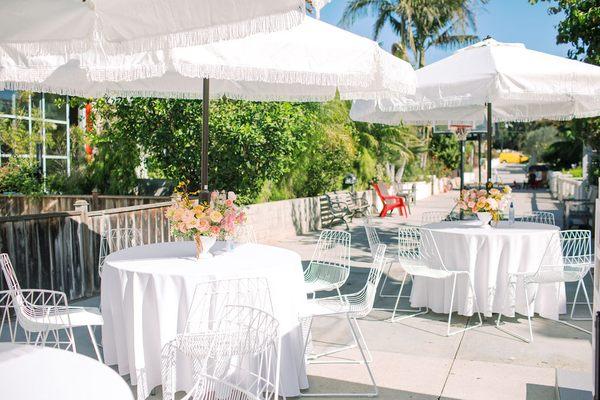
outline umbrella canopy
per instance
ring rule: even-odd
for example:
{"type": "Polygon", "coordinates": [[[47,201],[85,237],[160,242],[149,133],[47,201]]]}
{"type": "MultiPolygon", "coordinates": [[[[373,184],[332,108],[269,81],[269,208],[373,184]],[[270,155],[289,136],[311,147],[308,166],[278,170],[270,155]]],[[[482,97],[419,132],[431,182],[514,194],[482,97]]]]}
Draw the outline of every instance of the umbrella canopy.
{"type": "Polygon", "coordinates": [[[305,16],[305,0],[299,0],[83,0],[13,0],[0,2],[0,46],[8,46],[26,55],[83,52],[97,44],[111,54],[200,44],[243,37],[255,33],[288,29],[300,23],[305,16]]]}
{"type": "Polygon", "coordinates": [[[376,99],[415,92],[416,81],[415,72],[409,64],[382,50],[377,43],[307,16],[300,25],[289,30],[265,34],[257,34],[246,38],[202,45],[114,56],[107,54],[97,47],[85,53],[70,56],[62,54],[25,57],[9,48],[0,48],[0,88],[41,91],[90,97],[119,96],[202,98],[201,78],[211,78],[211,98],[226,96],[230,98],[263,101],[277,100],[302,101],[325,101],[334,97],[338,90],[342,99],[376,99]]]}
{"type": "Polygon", "coordinates": [[[28,90],[91,97],[116,96],[203,98],[202,166],[201,179],[204,189],[208,189],[208,99],[223,97],[260,101],[327,101],[339,94],[342,99],[377,99],[398,95],[415,93],[416,75],[409,64],[382,50],[377,43],[333,26],[307,17],[301,24],[287,31],[253,35],[246,38],[202,45],[117,55],[107,54],[99,45],[82,53],[27,56],[11,47],[0,47],[0,89],[28,90]]]}
{"type": "MultiPolygon", "coordinates": [[[[487,108],[483,105],[477,105],[405,111],[383,111],[392,110],[397,106],[392,99],[381,99],[377,101],[357,100],[353,102],[350,115],[353,120],[357,121],[395,125],[401,124],[420,125],[470,124],[479,125],[487,121],[487,108]]],[[[524,122],[544,119],[557,120],[569,119],[564,116],[564,111],[570,109],[576,109],[578,115],[594,116],[600,114],[600,98],[595,98],[591,95],[588,102],[559,101],[531,103],[515,101],[510,104],[503,104],[493,103],[492,122],[524,122]],[[560,115],[561,117],[551,117],[551,115],[560,115]]]]}
{"type": "Polygon", "coordinates": [[[380,101],[377,105],[356,104],[355,115],[364,115],[367,110],[399,113],[393,120],[401,119],[411,123],[452,120],[466,118],[479,123],[486,118],[485,104],[492,103],[494,112],[493,122],[526,121],[545,119],[561,120],[597,116],[600,112],[600,67],[527,49],[523,44],[498,42],[491,38],[457,51],[453,55],[417,70],[418,87],[414,96],[400,96],[380,101]]]}
{"type": "Polygon", "coordinates": [[[429,65],[417,71],[418,88],[414,96],[397,96],[372,102],[354,102],[350,117],[361,121],[394,124],[401,122],[416,124],[437,123],[472,123],[487,122],[488,138],[488,180],[491,180],[491,141],[494,122],[529,121],[544,119],[563,120],[600,115],[600,67],[581,62],[526,49],[523,44],[498,42],[492,39],[488,39],[465,48],[444,59],[429,65]]]}

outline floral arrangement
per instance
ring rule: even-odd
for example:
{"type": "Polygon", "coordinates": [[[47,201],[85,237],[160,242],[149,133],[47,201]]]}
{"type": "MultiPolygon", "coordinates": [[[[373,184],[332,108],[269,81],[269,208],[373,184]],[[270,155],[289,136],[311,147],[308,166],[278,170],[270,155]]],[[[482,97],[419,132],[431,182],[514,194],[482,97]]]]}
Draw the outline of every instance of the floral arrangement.
{"type": "Polygon", "coordinates": [[[457,201],[458,208],[464,212],[469,213],[477,213],[486,212],[492,214],[493,220],[497,221],[500,219],[501,213],[507,206],[513,189],[506,185],[500,189],[492,187],[490,190],[482,189],[462,190],[460,197],[457,201]]]}
{"type": "Polygon", "coordinates": [[[235,203],[237,196],[233,191],[226,192],[212,191],[209,202],[200,203],[196,200],[191,199],[189,195],[195,195],[199,192],[188,192],[186,183],[181,182],[176,189],[174,204],[167,209],[166,216],[171,224],[171,229],[174,236],[190,238],[200,236],[214,237],[220,240],[228,239],[234,236],[238,226],[244,224],[246,220],[246,212],[235,203]]]}

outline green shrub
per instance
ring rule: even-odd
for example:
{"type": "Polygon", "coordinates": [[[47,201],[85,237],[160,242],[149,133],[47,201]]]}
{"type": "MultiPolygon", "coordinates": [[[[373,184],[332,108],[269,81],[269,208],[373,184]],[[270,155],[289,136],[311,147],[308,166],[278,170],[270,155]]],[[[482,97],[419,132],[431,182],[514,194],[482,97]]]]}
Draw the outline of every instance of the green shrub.
{"type": "Polygon", "coordinates": [[[14,157],[0,167],[0,193],[17,193],[27,195],[41,195],[43,192],[43,185],[41,180],[37,161],[27,158],[20,158],[14,157]]]}

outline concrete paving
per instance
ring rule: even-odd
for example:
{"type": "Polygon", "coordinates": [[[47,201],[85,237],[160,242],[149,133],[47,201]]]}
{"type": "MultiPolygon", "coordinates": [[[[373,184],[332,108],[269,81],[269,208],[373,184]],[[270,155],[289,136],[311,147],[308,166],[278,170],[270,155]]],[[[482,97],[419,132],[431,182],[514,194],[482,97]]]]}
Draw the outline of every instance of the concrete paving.
{"type": "MultiPolygon", "coordinates": [[[[379,388],[379,399],[512,399],[542,400],[555,399],[555,369],[587,372],[591,374],[592,364],[591,336],[553,321],[536,316],[533,320],[535,343],[527,344],[496,329],[491,319],[486,320],[483,327],[450,337],[445,337],[447,315],[431,313],[395,323],[385,321],[392,315],[389,311],[375,310],[359,324],[373,356],[372,369],[379,388]]],[[[335,365],[309,365],[310,393],[333,391],[365,392],[371,390],[369,378],[364,365],[339,364],[335,365]]],[[[384,242],[390,245],[389,255],[395,254],[395,237],[398,226],[402,224],[420,224],[422,213],[428,211],[450,211],[459,192],[450,192],[419,201],[408,218],[398,216],[373,219],[384,242]]],[[[362,222],[356,219],[350,228],[352,235],[352,273],[342,292],[348,293],[358,290],[365,284],[367,268],[371,258],[362,222]]],[[[351,338],[346,321],[333,318],[317,318],[314,323],[315,350],[333,349],[333,343],[348,344],[351,338]]],[[[544,190],[516,192],[514,197],[518,214],[527,214],[533,210],[554,211],[559,224],[561,216],[557,202],[544,190]]],[[[301,255],[304,263],[308,263],[318,236],[317,232],[311,234],[281,239],[270,243],[296,251],[301,255]]],[[[86,330],[77,330],[78,351],[93,356],[86,330]]],[[[525,318],[506,319],[511,328],[525,334],[527,327],[525,318]]],[[[335,355],[335,360],[356,358],[360,355],[355,348],[335,355]]],[[[393,307],[394,298],[378,298],[374,307],[382,309],[393,307]]],[[[470,318],[453,316],[457,328],[470,323],[470,318]]],[[[92,298],[76,305],[97,305],[99,298],[92,298]]],[[[503,182],[512,182],[516,175],[509,170],[503,182]]],[[[401,275],[400,271],[392,270],[392,281],[396,282],[401,275]]],[[[393,295],[399,286],[392,284],[385,289],[393,295]]],[[[573,297],[574,285],[567,285],[568,299],[573,297]]],[[[580,321],[581,326],[591,330],[591,321],[580,321]]],[[[152,399],[161,399],[159,390],[152,399]]],[[[408,306],[408,299],[403,299],[403,305],[408,306]]],[[[406,290],[410,291],[410,281],[406,290]]]]}

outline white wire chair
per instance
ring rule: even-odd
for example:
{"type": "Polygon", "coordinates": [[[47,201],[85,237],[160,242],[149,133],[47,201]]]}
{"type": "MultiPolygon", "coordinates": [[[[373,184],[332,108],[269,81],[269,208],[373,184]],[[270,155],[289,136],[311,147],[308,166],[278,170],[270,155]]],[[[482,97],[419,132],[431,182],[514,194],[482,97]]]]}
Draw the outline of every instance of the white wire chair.
{"type": "MultiPolygon", "coordinates": [[[[509,334],[526,342],[533,342],[533,332],[531,319],[535,311],[534,306],[538,288],[540,284],[564,283],[569,282],[578,282],[577,288],[570,316],[574,321],[573,314],[580,288],[582,288],[591,318],[592,309],[587,291],[583,279],[590,270],[594,262],[594,256],[592,250],[591,232],[586,230],[567,230],[554,233],[548,242],[545,253],[537,270],[533,272],[518,272],[509,274],[507,288],[507,299],[515,299],[518,280],[523,282],[526,302],[529,333],[529,338],[511,332],[500,326],[503,313],[499,313],[496,323],[497,328],[509,334]]],[[[556,321],[591,335],[591,332],[578,326],[563,320],[556,321]]],[[[509,306],[513,316],[516,306],[512,300],[509,306]]],[[[557,297],[561,294],[557,288],[557,297]]]]}
{"type": "Polygon", "coordinates": [[[249,399],[278,399],[280,361],[278,355],[279,341],[277,320],[271,315],[272,305],[268,284],[265,278],[238,278],[240,279],[218,280],[199,284],[195,290],[184,331],[163,347],[161,358],[161,368],[163,383],[163,399],[173,399],[176,388],[176,366],[180,355],[191,361],[194,385],[185,398],[204,399],[213,397],[226,400],[249,399]]]}
{"type": "Polygon", "coordinates": [[[522,222],[529,222],[545,224],[551,225],[555,225],[555,215],[551,212],[533,211],[531,215],[522,216],[518,219],[522,222]]]}
{"type": "Polygon", "coordinates": [[[254,244],[258,243],[253,226],[248,224],[238,226],[235,237],[235,242],[242,244],[250,243],[254,244]]]}
{"type": "Polygon", "coordinates": [[[424,212],[421,217],[421,224],[425,225],[426,224],[439,222],[446,221],[451,221],[455,220],[451,213],[440,211],[433,211],[429,212],[424,212]]]}
{"type": "MultiPolygon", "coordinates": [[[[377,249],[381,242],[377,230],[371,223],[371,219],[365,219],[364,226],[372,258],[374,260],[376,255],[377,249]]],[[[391,269],[393,265],[392,260],[388,260],[387,265],[387,269],[384,275],[384,279],[379,292],[379,297],[384,298],[394,298],[397,296],[394,294],[384,294],[384,290],[386,286],[391,269]]],[[[398,282],[392,282],[390,283],[398,285],[398,282]]]]}
{"type": "Polygon", "coordinates": [[[100,239],[100,244],[98,264],[98,272],[101,277],[105,259],[110,253],[117,251],[126,249],[132,247],[144,245],[142,234],[140,230],[136,228],[117,228],[113,229],[109,229],[103,232],[100,239]]]}
{"type": "Polygon", "coordinates": [[[386,245],[379,244],[365,284],[361,290],[354,293],[341,296],[341,302],[338,296],[309,300],[301,314],[301,319],[308,322],[308,330],[305,334],[305,356],[310,364],[364,364],[368,372],[373,388],[373,392],[361,393],[303,393],[302,397],[375,397],[379,392],[370,365],[372,357],[357,320],[366,316],[372,311],[377,292],[377,288],[384,268],[385,260],[386,245]],[[308,352],[314,317],[344,316],[348,322],[353,339],[354,344],[312,356],[308,352]],[[358,346],[361,356],[361,360],[317,360],[318,358],[342,351],[358,346]]]}
{"type": "Polygon", "coordinates": [[[350,271],[350,251],[351,235],[349,232],[336,230],[323,230],[321,233],[309,265],[304,272],[305,289],[307,294],[312,294],[314,298],[317,291],[330,291],[335,290],[341,298],[341,293],[339,289],[348,279],[350,271]]]}
{"type": "Polygon", "coordinates": [[[54,346],[58,348],[64,347],[76,353],[76,346],[72,328],[79,327],[87,327],[97,358],[102,360],[92,327],[103,325],[103,319],[97,308],[69,307],[65,293],[57,291],[37,289],[21,289],[8,254],[4,253],[0,255],[0,266],[7,284],[8,290],[0,292],[0,299],[5,301],[5,308],[2,323],[5,323],[5,316],[8,320],[11,340],[16,341],[16,324],[12,327],[8,310],[12,307],[16,316],[17,323],[25,331],[26,344],[45,345],[53,342],[54,346]],[[61,338],[61,331],[66,337],[61,338]]]}
{"type": "Polygon", "coordinates": [[[398,255],[400,263],[406,274],[401,285],[390,322],[396,322],[408,318],[428,313],[428,307],[424,312],[420,309],[416,312],[396,318],[397,311],[413,311],[398,309],[399,303],[407,276],[419,276],[424,278],[441,280],[452,279],[452,288],[446,335],[449,336],[482,326],[483,322],[479,309],[472,277],[470,272],[467,268],[460,269],[461,266],[453,266],[456,268],[448,269],[440,253],[432,231],[426,228],[410,227],[400,227],[398,235],[399,249],[398,255]],[[468,279],[467,302],[466,307],[473,307],[478,316],[479,322],[474,325],[451,331],[453,307],[456,290],[456,284],[458,276],[464,276],[468,279]]]}

